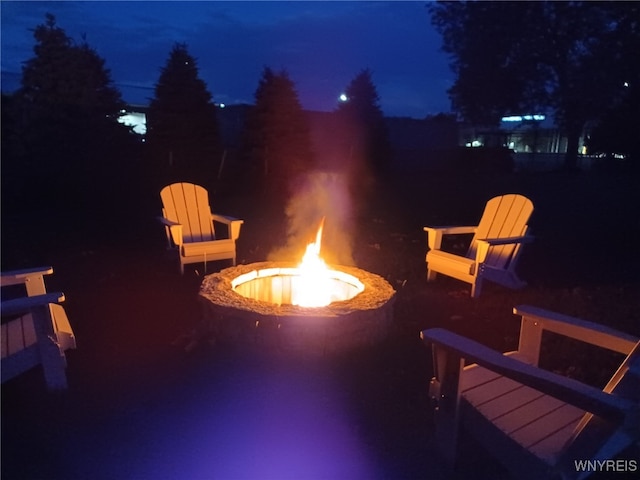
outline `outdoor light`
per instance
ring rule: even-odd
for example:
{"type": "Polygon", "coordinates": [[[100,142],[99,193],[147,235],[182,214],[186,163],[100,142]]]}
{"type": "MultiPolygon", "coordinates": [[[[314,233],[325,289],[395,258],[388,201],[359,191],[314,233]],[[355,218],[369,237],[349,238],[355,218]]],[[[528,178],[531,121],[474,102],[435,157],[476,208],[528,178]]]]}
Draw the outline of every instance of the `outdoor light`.
{"type": "Polygon", "coordinates": [[[344,93],[343,93],[339,96],[339,100],[342,102],[346,102],[348,100],[348,96],[344,93]]]}
{"type": "Polygon", "coordinates": [[[121,124],[131,127],[136,134],[145,135],[146,133],[146,117],[145,113],[139,112],[127,112],[124,110],[122,110],[120,115],[117,120],[121,124]]]}
{"type": "Polygon", "coordinates": [[[514,115],[502,117],[501,120],[503,122],[513,122],[530,121],[532,120],[537,121],[541,121],[545,120],[546,116],[541,114],[529,114],[527,115],[514,115]]]}

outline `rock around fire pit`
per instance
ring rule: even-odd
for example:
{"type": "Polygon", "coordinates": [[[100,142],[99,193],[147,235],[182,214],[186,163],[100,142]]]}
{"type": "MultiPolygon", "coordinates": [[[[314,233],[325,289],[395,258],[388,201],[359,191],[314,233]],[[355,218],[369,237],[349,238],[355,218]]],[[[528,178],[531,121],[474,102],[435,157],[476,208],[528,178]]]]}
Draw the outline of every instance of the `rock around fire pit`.
{"type": "Polygon", "coordinates": [[[324,354],[344,351],[359,347],[376,344],[388,334],[393,318],[393,304],[395,300],[395,291],[388,282],[379,276],[355,267],[339,266],[330,267],[335,274],[334,282],[344,282],[344,290],[352,293],[345,296],[346,300],[336,301],[324,307],[303,307],[287,303],[288,290],[296,265],[279,262],[261,262],[232,267],[205,277],[200,287],[199,298],[202,304],[204,326],[216,341],[263,349],[324,354]],[[277,290],[278,294],[274,295],[271,290],[277,290]]]}

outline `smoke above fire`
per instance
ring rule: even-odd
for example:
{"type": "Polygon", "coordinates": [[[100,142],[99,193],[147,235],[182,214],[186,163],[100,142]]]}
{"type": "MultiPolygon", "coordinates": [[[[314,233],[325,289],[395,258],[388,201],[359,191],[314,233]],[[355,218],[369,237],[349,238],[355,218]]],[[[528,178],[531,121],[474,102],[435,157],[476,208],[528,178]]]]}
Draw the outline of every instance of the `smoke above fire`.
{"type": "Polygon", "coordinates": [[[328,264],[345,265],[354,265],[351,229],[353,224],[353,209],[349,191],[349,183],[346,175],[332,172],[313,172],[306,176],[296,189],[286,207],[287,224],[287,241],[285,245],[270,253],[268,257],[269,261],[299,261],[302,257],[307,245],[316,240],[316,233],[324,217],[324,224],[320,255],[328,264]]]}

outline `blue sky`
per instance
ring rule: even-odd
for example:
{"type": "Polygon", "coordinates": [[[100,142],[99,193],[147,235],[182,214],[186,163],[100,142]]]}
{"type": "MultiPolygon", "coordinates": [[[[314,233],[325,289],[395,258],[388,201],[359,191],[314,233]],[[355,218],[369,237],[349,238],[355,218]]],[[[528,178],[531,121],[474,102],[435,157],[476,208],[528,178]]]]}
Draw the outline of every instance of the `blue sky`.
{"type": "Polygon", "coordinates": [[[251,103],[263,68],[286,69],[294,82],[304,108],[329,111],[335,108],[339,94],[362,69],[370,68],[380,97],[380,105],[387,116],[408,116],[418,118],[451,110],[446,91],[454,80],[447,58],[440,50],[441,39],[431,26],[425,2],[269,1],[207,1],[189,2],[167,1],[88,1],[39,2],[2,0],[0,4],[2,89],[7,92],[19,82],[22,63],[33,56],[34,41],[31,29],[44,22],[46,12],[54,14],[58,24],[72,39],[79,40],[85,35],[87,41],[105,61],[114,81],[127,102],[145,104],[153,94],[153,88],[175,42],[184,42],[198,63],[200,74],[218,104],[251,103]]]}

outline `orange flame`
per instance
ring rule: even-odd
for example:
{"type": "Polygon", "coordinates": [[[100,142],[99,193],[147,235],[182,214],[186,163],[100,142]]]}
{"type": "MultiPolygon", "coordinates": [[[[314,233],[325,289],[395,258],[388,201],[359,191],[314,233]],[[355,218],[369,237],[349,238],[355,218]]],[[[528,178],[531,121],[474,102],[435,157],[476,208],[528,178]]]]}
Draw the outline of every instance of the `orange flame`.
{"type": "Polygon", "coordinates": [[[298,266],[299,277],[297,278],[292,290],[292,304],[307,307],[321,307],[330,304],[332,300],[331,295],[331,281],[330,270],[324,261],[320,256],[321,240],[325,218],[323,217],[317,232],[315,241],[308,244],[304,255],[301,262],[298,266]]]}

